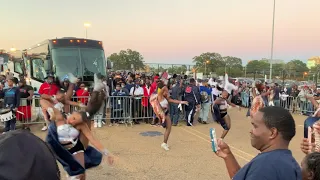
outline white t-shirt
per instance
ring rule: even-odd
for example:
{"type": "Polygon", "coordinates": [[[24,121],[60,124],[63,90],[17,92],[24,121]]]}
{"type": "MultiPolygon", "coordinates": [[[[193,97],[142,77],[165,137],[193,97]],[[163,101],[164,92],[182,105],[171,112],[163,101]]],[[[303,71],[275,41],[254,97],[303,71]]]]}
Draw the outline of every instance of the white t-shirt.
{"type": "MultiPolygon", "coordinates": [[[[132,87],[130,90],[130,95],[133,96],[133,95],[137,96],[141,95],[139,96],[143,96],[144,92],[143,88],[139,86],[140,87],[132,87]]],[[[136,97],[136,99],[141,99],[141,97],[136,97]]]]}

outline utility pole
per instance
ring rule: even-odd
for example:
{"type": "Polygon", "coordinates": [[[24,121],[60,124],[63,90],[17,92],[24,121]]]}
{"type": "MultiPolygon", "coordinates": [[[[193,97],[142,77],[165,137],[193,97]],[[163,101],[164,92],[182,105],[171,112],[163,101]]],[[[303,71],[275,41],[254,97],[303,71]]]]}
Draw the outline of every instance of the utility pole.
{"type": "Polygon", "coordinates": [[[272,36],[271,51],[270,66],[270,81],[272,81],[272,68],[273,58],[273,54],[274,38],[274,32],[275,16],[276,0],[274,0],[273,15],[272,31],[272,36]]]}

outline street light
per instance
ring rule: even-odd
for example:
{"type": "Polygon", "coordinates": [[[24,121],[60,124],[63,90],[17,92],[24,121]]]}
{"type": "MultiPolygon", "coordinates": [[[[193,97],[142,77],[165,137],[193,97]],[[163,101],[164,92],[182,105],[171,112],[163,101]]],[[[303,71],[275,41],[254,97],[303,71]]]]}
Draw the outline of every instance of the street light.
{"type": "Polygon", "coordinates": [[[274,0],[273,15],[272,31],[272,36],[271,51],[270,66],[270,81],[272,81],[272,68],[273,54],[274,38],[274,30],[275,18],[275,14],[276,0],[274,0]]]}
{"type": "Polygon", "coordinates": [[[15,52],[16,50],[17,49],[13,47],[11,48],[10,49],[11,52],[15,52]]]}
{"type": "Polygon", "coordinates": [[[305,72],[303,74],[303,78],[304,80],[305,76],[309,75],[307,74],[309,73],[305,72]]]}
{"type": "Polygon", "coordinates": [[[87,38],[87,29],[92,25],[89,23],[84,23],[84,25],[86,32],[86,40],[87,38]]]}
{"type": "Polygon", "coordinates": [[[206,67],[207,63],[211,62],[208,60],[206,61],[205,62],[205,76],[207,74],[206,71],[206,67]]]}

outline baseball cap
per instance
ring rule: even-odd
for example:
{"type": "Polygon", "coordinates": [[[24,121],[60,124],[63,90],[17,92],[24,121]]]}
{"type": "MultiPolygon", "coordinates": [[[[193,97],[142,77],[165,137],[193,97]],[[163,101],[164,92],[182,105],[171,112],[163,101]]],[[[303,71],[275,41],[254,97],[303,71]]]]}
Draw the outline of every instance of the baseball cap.
{"type": "Polygon", "coordinates": [[[60,180],[60,172],[54,154],[47,144],[42,140],[28,131],[24,130],[17,130],[15,131],[11,131],[3,135],[0,135],[0,175],[0,179],[21,180],[29,179],[40,180],[60,180]]]}

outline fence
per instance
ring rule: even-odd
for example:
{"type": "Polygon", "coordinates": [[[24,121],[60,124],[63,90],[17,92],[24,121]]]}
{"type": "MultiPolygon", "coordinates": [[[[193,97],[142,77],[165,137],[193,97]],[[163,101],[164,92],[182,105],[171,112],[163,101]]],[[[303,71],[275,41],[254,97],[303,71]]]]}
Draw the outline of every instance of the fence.
{"type": "MultiPolygon", "coordinates": [[[[105,123],[107,119],[111,123],[118,123],[128,125],[128,124],[132,125],[134,121],[135,122],[142,121],[149,122],[155,117],[151,106],[148,97],[141,97],[119,96],[111,96],[106,99],[104,105],[103,111],[99,112],[100,116],[98,115],[94,116],[94,120],[100,119],[104,121],[105,123]]],[[[21,124],[44,124],[44,119],[42,109],[39,102],[40,98],[36,97],[31,100],[21,99],[20,106],[17,110],[25,114],[16,113],[18,122],[19,120],[21,124]]],[[[315,109],[311,102],[303,98],[296,98],[289,96],[286,97],[282,96],[279,101],[278,105],[288,110],[292,113],[297,113],[306,115],[310,115],[314,113],[315,109]]],[[[71,101],[78,102],[87,103],[90,97],[73,97],[71,101]]],[[[71,113],[76,110],[80,110],[80,108],[73,106],[68,106],[64,108],[71,113]]],[[[184,118],[183,117],[183,112],[179,112],[180,119],[184,118]]],[[[246,97],[241,96],[242,100],[245,100],[246,97]]],[[[3,103],[1,100],[0,105],[3,108],[3,103]]],[[[245,106],[249,104],[245,104],[245,106]]]]}
{"type": "MultiPolygon", "coordinates": [[[[314,106],[311,102],[312,101],[308,100],[304,97],[296,97],[284,95],[280,95],[280,100],[276,101],[274,101],[274,105],[282,107],[286,109],[292,113],[308,115],[313,114],[315,111],[316,110],[314,106]]],[[[247,94],[248,93],[241,93],[241,96],[242,106],[247,107],[250,105],[249,101],[253,101],[252,100],[247,94]]],[[[268,104],[268,101],[265,99],[265,104],[269,105],[268,104]]]]}

